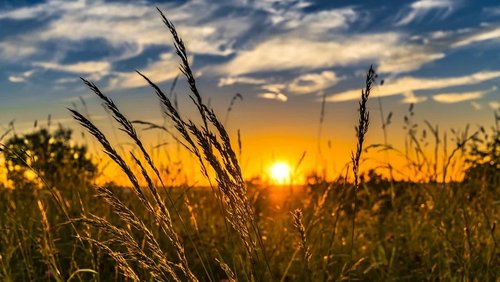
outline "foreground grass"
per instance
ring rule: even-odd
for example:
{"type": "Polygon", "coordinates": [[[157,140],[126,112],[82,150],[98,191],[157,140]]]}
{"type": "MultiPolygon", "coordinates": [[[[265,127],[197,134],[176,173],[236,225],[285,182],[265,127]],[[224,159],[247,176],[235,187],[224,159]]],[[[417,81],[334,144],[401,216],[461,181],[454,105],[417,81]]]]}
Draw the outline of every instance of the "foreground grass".
{"type": "MultiPolygon", "coordinates": [[[[353,244],[354,258],[350,260],[351,208],[349,189],[341,183],[332,184],[322,183],[307,187],[255,187],[250,190],[250,197],[270,262],[273,280],[296,281],[335,281],[344,278],[381,281],[396,280],[459,280],[494,281],[500,274],[500,253],[497,247],[498,230],[495,226],[500,216],[500,205],[493,202],[499,191],[481,183],[453,183],[445,186],[428,184],[396,183],[394,187],[397,196],[392,200],[388,188],[391,184],[377,179],[361,187],[358,193],[358,209],[355,238],[353,244]],[[306,242],[311,254],[310,258],[304,256],[301,247],[301,238],[294,227],[291,210],[302,209],[306,242]]],[[[110,281],[122,278],[114,260],[98,248],[76,238],[77,234],[45,190],[4,190],[0,192],[1,245],[0,277],[2,281],[46,281],[51,279],[65,281],[70,278],[83,281],[110,281]]],[[[191,244],[185,244],[187,258],[194,273],[199,279],[219,281],[227,276],[214,258],[219,258],[228,264],[240,281],[249,279],[251,266],[245,258],[245,251],[234,232],[228,230],[210,189],[189,189],[180,187],[172,191],[183,218],[190,219],[185,230],[177,219],[173,221],[182,241],[188,242],[186,231],[192,234],[193,242],[206,260],[207,274],[191,244]]],[[[116,216],[104,202],[93,197],[95,191],[82,189],[71,198],[63,196],[70,215],[77,218],[82,214],[94,214],[106,218],[118,227],[131,228],[116,216]]],[[[111,189],[149,225],[154,226],[154,221],[131,194],[130,189],[115,188],[111,189]]],[[[76,227],[79,234],[101,242],[108,239],[104,233],[79,223],[76,227]]],[[[174,257],[167,238],[157,237],[170,256],[174,257]]],[[[260,278],[267,276],[265,268],[256,271],[260,278]]],[[[151,279],[149,272],[140,273],[142,279],[151,279]]],[[[160,232],[153,229],[157,236],[160,232]]]]}

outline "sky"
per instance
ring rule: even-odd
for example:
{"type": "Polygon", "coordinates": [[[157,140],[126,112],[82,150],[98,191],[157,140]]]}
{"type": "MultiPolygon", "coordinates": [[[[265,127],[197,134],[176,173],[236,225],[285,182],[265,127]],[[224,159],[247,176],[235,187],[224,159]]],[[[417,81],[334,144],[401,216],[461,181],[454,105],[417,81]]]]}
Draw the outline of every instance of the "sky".
{"type": "MultiPolygon", "coordinates": [[[[159,7],[176,26],[187,47],[190,60],[203,96],[225,122],[232,136],[240,129],[243,142],[242,165],[247,176],[260,174],[277,159],[295,165],[305,151],[304,171],[322,163],[339,173],[355,147],[354,129],[357,103],[368,67],[372,64],[385,84],[375,87],[369,107],[373,115],[367,142],[380,144],[382,137],[379,98],[385,113],[393,112],[393,122],[388,130],[391,144],[401,145],[403,117],[411,103],[415,104],[416,119],[437,124],[444,130],[478,124],[489,125],[493,123],[493,113],[500,108],[500,4],[495,0],[336,1],[309,1],[305,0],[261,1],[238,0],[230,1],[117,1],[85,0],[69,1],[55,0],[37,1],[0,1],[0,129],[5,130],[12,119],[19,132],[31,130],[35,120],[46,120],[50,113],[52,122],[80,130],[65,107],[82,107],[82,99],[94,121],[120,142],[124,142],[112,128],[110,120],[95,97],[84,86],[78,77],[84,77],[94,82],[108,94],[130,118],[161,122],[162,116],[153,92],[134,71],[139,70],[168,90],[179,71],[171,37],[155,8],[159,7]],[[226,109],[235,93],[241,93],[243,99],[237,101],[228,115],[226,109]],[[323,96],[325,100],[324,121],[320,123],[323,96]]],[[[188,117],[195,114],[187,98],[189,91],[185,81],[181,77],[175,90],[181,103],[181,112],[188,117]]],[[[154,143],[155,134],[143,133],[154,143]]]]}

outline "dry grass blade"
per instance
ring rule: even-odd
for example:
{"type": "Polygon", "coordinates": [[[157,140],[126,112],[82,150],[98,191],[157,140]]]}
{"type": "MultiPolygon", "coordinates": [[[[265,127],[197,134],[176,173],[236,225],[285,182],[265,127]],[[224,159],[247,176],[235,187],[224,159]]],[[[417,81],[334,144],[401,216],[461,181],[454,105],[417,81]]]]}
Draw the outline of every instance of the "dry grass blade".
{"type": "MultiPolygon", "coordinates": [[[[173,227],[170,215],[165,205],[159,196],[156,188],[152,183],[152,182],[144,168],[135,156],[133,156],[137,164],[139,164],[143,175],[148,182],[148,187],[151,193],[153,194],[155,202],[153,203],[147,198],[141,187],[137,178],[123,158],[120,156],[109,142],[103,133],[93,124],[81,114],[73,110],[69,109],[72,113],[75,119],[79,121],[81,125],[88,129],[91,134],[100,142],[103,147],[106,154],[116,163],[117,163],[131,181],[133,190],[147,210],[155,219],[162,228],[162,230],[167,236],[177,251],[177,255],[181,263],[183,272],[190,281],[198,281],[189,268],[182,245],[180,242],[176,232],[173,227]],[[156,205],[162,213],[157,213],[156,205]]],[[[124,126],[131,126],[131,124],[121,113],[116,115],[118,120],[123,122],[119,122],[124,126]]],[[[125,130],[132,135],[134,135],[135,131],[132,126],[125,130]]],[[[111,100],[108,105],[114,105],[111,100]]],[[[126,220],[131,218],[126,218],[126,220]]]]}
{"type": "MultiPolygon", "coordinates": [[[[170,281],[169,277],[175,281],[180,281],[177,277],[176,273],[172,271],[169,265],[169,269],[165,269],[164,265],[160,264],[144,251],[131,233],[124,229],[116,227],[106,220],[97,216],[90,215],[90,218],[84,218],[74,219],[73,222],[81,222],[90,225],[103,231],[111,236],[111,240],[110,240],[96,244],[96,246],[102,248],[102,244],[108,246],[102,250],[104,250],[113,257],[109,251],[113,249],[111,245],[117,244],[126,250],[120,254],[127,260],[137,261],[142,268],[148,270],[149,274],[153,276],[158,281],[170,281]]],[[[89,238],[86,239],[95,243],[96,241],[89,238]]],[[[129,268],[133,269],[130,265],[129,268]]]]}
{"type": "Polygon", "coordinates": [[[292,212],[293,220],[293,225],[295,229],[298,233],[300,237],[299,246],[303,253],[303,257],[306,263],[307,263],[311,260],[312,254],[309,247],[307,243],[306,232],[305,225],[304,227],[303,220],[303,214],[302,210],[298,209],[297,209],[292,212]]]}
{"type": "MultiPolygon", "coordinates": [[[[160,196],[158,190],[152,181],[145,169],[136,157],[133,154],[132,156],[135,161],[141,168],[142,174],[147,181],[149,190],[153,196],[154,200],[153,206],[159,207],[160,212],[160,216],[155,213],[157,221],[166,226],[162,226],[164,231],[173,245],[175,246],[178,256],[186,275],[193,281],[197,280],[190,270],[187,260],[184,253],[184,249],[173,227],[170,213],[160,196]]],[[[159,172],[150,155],[145,148],[134,127],[132,122],[127,119],[120,111],[113,101],[101,92],[96,85],[82,78],[86,85],[102,100],[106,106],[113,114],[114,119],[121,125],[121,130],[128,134],[128,135],[135,143],[140,150],[149,167],[153,170],[157,178],[166,192],[168,198],[175,210],[174,203],[168,190],[167,191],[159,172]]],[[[180,214],[176,209],[178,217],[182,221],[180,214]]]]}
{"type": "Polygon", "coordinates": [[[363,150],[363,146],[365,135],[368,131],[369,119],[369,113],[367,109],[367,104],[370,93],[373,85],[377,77],[378,76],[371,65],[367,74],[365,84],[365,88],[361,92],[361,98],[359,102],[359,119],[358,124],[355,129],[356,129],[357,145],[355,153],[352,153],[352,157],[354,180],[354,189],[353,193],[354,197],[353,208],[354,210],[352,220],[351,252],[351,261],[352,261],[354,241],[355,235],[355,222],[357,210],[357,191],[359,188],[359,168],[361,156],[363,150]]]}
{"type": "Polygon", "coordinates": [[[208,163],[215,173],[220,193],[218,198],[224,203],[226,219],[233,227],[240,237],[251,260],[256,259],[259,252],[256,247],[256,242],[258,242],[269,272],[271,272],[260,233],[254,218],[254,214],[247,198],[247,192],[246,185],[243,179],[236,155],[232,147],[226,130],[213,111],[204,103],[196,85],[196,81],[190,66],[186,49],[183,41],[178,35],[174,25],[165,16],[162,11],[158,9],[163,21],[171,33],[173,38],[176,51],[181,60],[180,68],[187,80],[194,97],[190,96],[202,119],[202,126],[198,126],[192,121],[182,119],[168,97],[163,93],[159,87],[146,77],[139,73],[155,90],[164,107],[165,113],[174,123],[175,127],[198,159],[202,168],[202,172],[210,179],[209,174],[204,162],[208,163]],[[216,134],[211,131],[210,127],[215,128],[216,134]]]}
{"type": "Polygon", "coordinates": [[[217,263],[218,263],[221,268],[225,273],[227,276],[227,280],[230,282],[235,282],[237,281],[234,273],[230,268],[225,262],[221,260],[216,258],[217,263]]]}

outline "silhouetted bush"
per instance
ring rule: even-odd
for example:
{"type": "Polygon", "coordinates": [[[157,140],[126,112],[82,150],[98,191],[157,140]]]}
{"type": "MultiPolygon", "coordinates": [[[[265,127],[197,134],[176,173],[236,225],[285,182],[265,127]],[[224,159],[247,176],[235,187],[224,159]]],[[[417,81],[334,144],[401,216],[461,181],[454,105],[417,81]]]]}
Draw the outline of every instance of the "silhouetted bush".
{"type": "Polygon", "coordinates": [[[80,145],[72,145],[71,140],[72,130],[61,127],[52,132],[45,128],[40,129],[32,133],[21,135],[15,135],[8,140],[3,148],[5,160],[4,164],[7,172],[7,177],[12,183],[15,188],[25,187],[40,187],[46,185],[60,189],[71,189],[81,187],[87,187],[95,178],[97,171],[97,167],[87,155],[87,147],[80,145]]]}

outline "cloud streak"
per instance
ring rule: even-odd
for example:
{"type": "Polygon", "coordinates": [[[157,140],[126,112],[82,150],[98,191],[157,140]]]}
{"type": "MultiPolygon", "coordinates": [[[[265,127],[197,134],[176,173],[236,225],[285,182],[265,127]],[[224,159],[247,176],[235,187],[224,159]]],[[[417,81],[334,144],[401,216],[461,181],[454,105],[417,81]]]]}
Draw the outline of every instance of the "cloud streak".
{"type": "Polygon", "coordinates": [[[409,12],[396,23],[397,26],[406,25],[411,23],[415,21],[418,21],[425,17],[429,12],[434,11],[438,11],[441,13],[441,17],[444,18],[448,16],[453,10],[456,4],[457,0],[420,0],[412,3],[409,8],[409,12]]]}
{"type": "Polygon", "coordinates": [[[493,89],[481,91],[462,92],[456,93],[458,92],[445,93],[434,95],[432,96],[433,100],[442,103],[450,104],[453,103],[457,103],[466,101],[475,100],[481,98],[487,94],[496,91],[496,87],[491,88],[493,89]]]}
{"type": "Polygon", "coordinates": [[[331,71],[324,71],[320,73],[311,73],[302,75],[296,78],[288,85],[287,89],[291,92],[295,94],[301,94],[314,93],[325,89],[337,84],[342,78],[337,77],[335,73],[331,71]]]}
{"type": "MultiPolygon", "coordinates": [[[[443,78],[428,78],[406,77],[400,78],[392,82],[385,83],[384,85],[377,88],[373,93],[373,97],[381,97],[399,95],[410,92],[428,90],[437,90],[451,87],[471,85],[478,84],[482,82],[495,79],[500,78],[500,71],[488,71],[486,72],[479,72],[464,76],[443,78]]],[[[359,98],[360,92],[359,88],[350,90],[335,94],[330,95],[326,100],[330,102],[337,102],[355,100],[359,98]]]]}
{"type": "Polygon", "coordinates": [[[435,52],[425,46],[408,43],[403,44],[406,40],[402,34],[389,32],[377,34],[365,34],[346,37],[339,37],[334,41],[320,41],[307,39],[300,35],[285,37],[271,38],[258,44],[252,48],[239,52],[237,56],[227,64],[219,68],[220,73],[232,73],[238,75],[267,71],[278,71],[298,69],[312,69],[352,65],[376,61],[379,62],[381,72],[402,72],[414,70],[429,62],[444,57],[443,53],[435,52]]]}

